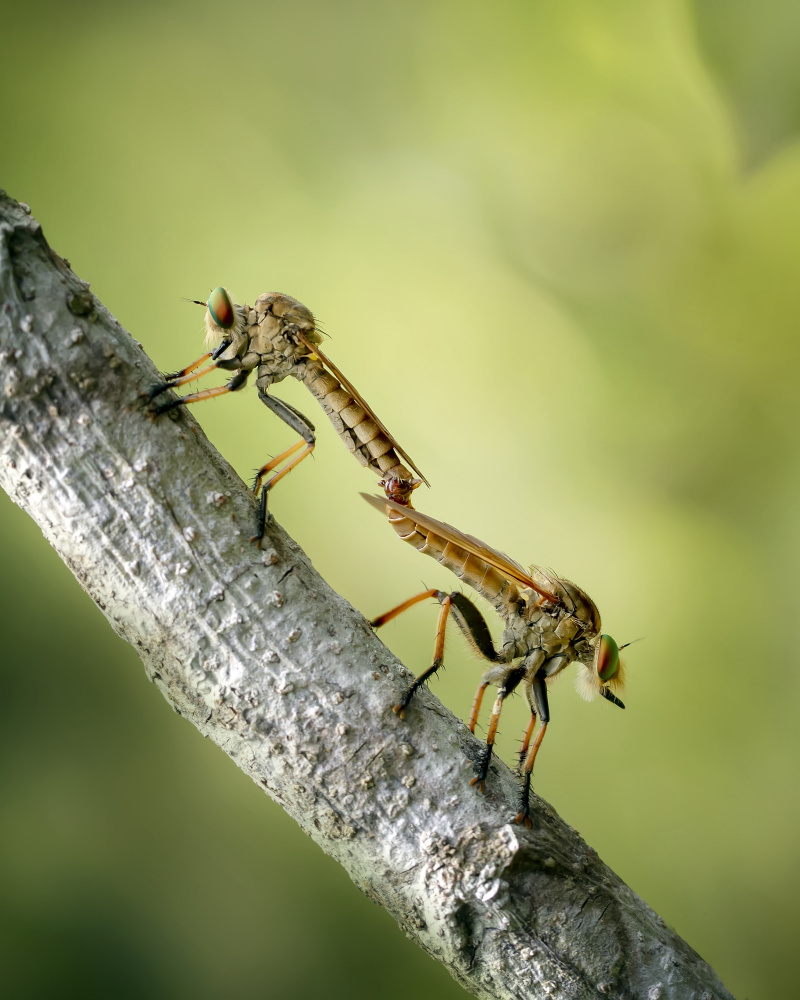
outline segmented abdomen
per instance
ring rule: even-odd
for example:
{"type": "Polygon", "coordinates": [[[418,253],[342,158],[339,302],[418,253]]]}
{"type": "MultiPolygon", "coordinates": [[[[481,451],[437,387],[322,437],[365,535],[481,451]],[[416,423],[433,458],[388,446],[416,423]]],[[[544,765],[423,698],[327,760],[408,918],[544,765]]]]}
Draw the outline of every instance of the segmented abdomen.
{"type": "Polygon", "coordinates": [[[317,362],[309,360],[305,364],[300,378],[317,400],[347,447],[362,465],[368,466],[381,476],[389,475],[403,479],[412,479],[414,474],[404,467],[395,451],[393,443],[381,429],[364,408],[334,376],[317,362]]]}
{"type": "Polygon", "coordinates": [[[387,508],[388,519],[398,536],[423,554],[429,555],[474,589],[493,605],[502,616],[509,612],[509,608],[520,602],[521,594],[518,585],[478,557],[432,531],[428,531],[394,509],[387,508]]]}

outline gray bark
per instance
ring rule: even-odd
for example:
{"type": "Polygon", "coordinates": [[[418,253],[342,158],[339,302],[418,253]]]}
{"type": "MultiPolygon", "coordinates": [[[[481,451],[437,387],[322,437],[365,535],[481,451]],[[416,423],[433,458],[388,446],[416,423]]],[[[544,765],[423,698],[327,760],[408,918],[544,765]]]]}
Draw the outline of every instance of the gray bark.
{"type": "Polygon", "coordinates": [[[497,761],[485,797],[467,785],[478,744],[466,727],[425,690],[404,723],[390,711],[411,676],[373,634],[361,614],[330,590],[295,543],[272,520],[262,552],[250,543],[256,508],[251,494],[186,412],[151,422],[140,394],[159,379],[148,357],[47,244],[29,212],[0,191],[0,485],[29,513],[118,634],[137,648],[146,672],[175,710],[216,743],[382,906],[469,991],[482,998],[587,998],[601,995],[642,1000],[730,998],[711,968],[626,886],[542,799],[535,799],[533,830],[512,825],[519,792],[515,775],[497,761]]]}

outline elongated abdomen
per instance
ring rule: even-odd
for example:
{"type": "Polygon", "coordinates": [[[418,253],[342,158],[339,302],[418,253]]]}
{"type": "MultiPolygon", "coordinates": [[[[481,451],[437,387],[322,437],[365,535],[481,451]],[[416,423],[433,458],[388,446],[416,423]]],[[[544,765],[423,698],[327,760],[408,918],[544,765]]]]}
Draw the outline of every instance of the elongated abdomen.
{"type": "Polygon", "coordinates": [[[517,604],[521,596],[519,586],[478,557],[433,531],[428,531],[394,509],[387,509],[390,524],[400,538],[424,554],[429,555],[474,589],[493,605],[501,615],[507,613],[510,606],[517,604]]]}
{"type": "Polygon", "coordinates": [[[401,462],[391,441],[364,408],[340,382],[317,361],[305,361],[301,379],[318,401],[347,447],[362,465],[370,467],[380,476],[390,475],[402,479],[410,479],[414,476],[401,462]]]}

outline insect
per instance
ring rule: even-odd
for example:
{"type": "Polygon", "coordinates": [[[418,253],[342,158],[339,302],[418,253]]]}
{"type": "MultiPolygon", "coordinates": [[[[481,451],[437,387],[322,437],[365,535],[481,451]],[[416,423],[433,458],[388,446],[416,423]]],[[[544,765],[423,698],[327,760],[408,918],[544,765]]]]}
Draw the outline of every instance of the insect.
{"type": "Polygon", "coordinates": [[[206,344],[210,350],[186,368],[168,375],[149,392],[149,411],[154,418],[178,406],[209,399],[243,388],[254,369],[259,399],[299,435],[301,439],[257,470],[252,490],[261,496],[257,532],[253,539],[260,547],[267,519],[267,496],[275,485],[315,449],[315,427],[298,409],[268,393],[269,388],[290,375],[303,382],[325,411],[342,440],[358,461],[382,476],[394,476],[401,482],[417,482],[400,462],[404,459],[422,482],[428,483],[361,395],[319,348],[322,338],[312,313],[298,300],[281,293],[261,294],[253,307],[237,304],[227,289],[219,286],[210,293],[207,302],[195,302],[205,307],[206,344]],[[161,394],[218,369],[235,372],[226,384],[162,402],[155,402],[161,394]]]}
{"type": "Polygon", "coordinates": [[[629,644],[619,647],[612,637],[602,632],[599,611],[586,593],[571,582],[534,565],[529,572],[507,556],[451,526],[413,509],[407,502],[399,502],[391,496],[410,495],[411,484],[397,484],[389,477],[383,484],[387,497],[363,496],[372,505],[386,514],[399,537],[448,568],[492,604],[505,625],[499,649],[495,649],[486,621],[477,607],[460,592],[447,593],[433,589],[420,593],[370,622],[375,629],[426,598],[436,598],[440,607],[432,664],[410,684],[393,711],[403,717],[416,691],[443,665],[445,627],[451,615],[474,651],[493,665],[482,676],[471,710],[469,728],[474,733],[485,690],[491,684],[498,688],[487,732],[485,747],[475,765],[476,774],[470,783],[483,792],[492,754],[500,715],[505,700],[521,683],[532,713],[519,756],[523,779],[516,822],[530,826],[530,787],[534,763],[550,719],[547,684],[573,661],[578,665],[577,690],[588,701],[599,695],[618,707],[625,708],[615,693],[623,687],[623,669],[618,652],[629,644]],[[540,726],[532,743],[538,715],[540,726]]]}

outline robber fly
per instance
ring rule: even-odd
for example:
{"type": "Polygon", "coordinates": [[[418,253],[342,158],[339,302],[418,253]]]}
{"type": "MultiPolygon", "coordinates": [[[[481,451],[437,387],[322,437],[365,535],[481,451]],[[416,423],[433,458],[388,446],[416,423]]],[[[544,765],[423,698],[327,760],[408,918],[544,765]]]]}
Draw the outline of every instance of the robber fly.
{"type": "Polygon", "coordinates": [[[243,388],[254,369],[259,399],[299,435],[301,439],[261,467],[256,474],[252,491],[261,497],[257,533],[253,538],[259,546],[265,530],[268,493],[282,478],[312,452],[315,446],[314,424],[291,405],[269,394],[269,388],[290,375],[303,382],[325,411],[342,440],[362,465],[368,466],[381,476],[396,476],[399,482],[416,482],[401,463],[402,457],[421,480],[427,482],[360,394],[318,347],[322,339],[310,310],[290,296],[279,293],[261,294],[252,307],[235,303],[228,290],[220,286],[212,291],[207,302],[195,302],[205,307],[206,344],[210,350],[186,368],[168,375],[149,392],[151,416],[156,417],[176,407],[212,398],[243,388]],[[218,369],[235,372],[226,384],[162,402],[155,402],[161,394],[218,369]]]}
{"type": "Polygon", "coordinates": [[[623,672],[619,647],[612,637],[601,632],[600,614],[592,600],[576,585],[535,565],[530,572],[501,552],[447,524],[414,510],[407,501],[391,497],[409,497],[415,481],[398,484],[389,478],[383,482],[386,498],[361,495],[378,510],[385,512],[399,537],[448,568],[492,604],[504,624],[500,648],[496,650],[486,622],[478,608],[461,592],[445,593],[433,588],[415,596],[370,622],[375,629],[426,598],[434,598],[441,604],[432,665],[414,680],[393,710],[402,718],[416,691],[442,667],[446,624],[450,614],[476,653],[493,664],[482,676],[471,711],[468,728],[474,733],[485,690],[491,684],[498,688],[483,750],[475,765],[476,774],[470,783],[483,792],[504,699],[521,683],[532,713],[519,756],[523,777],[517,821],[531,826],[529,798],[533,766],[550,718],[547,684],[573,661],[578,667],[577,690],[588,701],[599,695],[620,708],[625,707],[615,693],[623,688],[623,672]],[[541,723],[532,744],[537,715],[541,723]]]}

